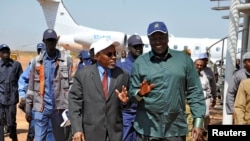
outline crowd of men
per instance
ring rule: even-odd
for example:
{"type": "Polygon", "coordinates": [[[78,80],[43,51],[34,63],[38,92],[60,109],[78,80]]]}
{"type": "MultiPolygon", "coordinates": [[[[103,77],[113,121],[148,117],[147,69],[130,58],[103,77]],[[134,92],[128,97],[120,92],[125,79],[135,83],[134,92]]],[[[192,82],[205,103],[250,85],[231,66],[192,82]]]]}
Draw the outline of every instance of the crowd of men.
{"type": "MultiPolygon", "coordinates": [[[[190,50],[184,52],[173,50],[168,47],[169,37],[167,28],[164,22],[156,21],[148,24],[147,33],[152,50],[143,54],[144,43],[139,35],[135,34],[129,37],[127,50],[122,51],[122,58],[118,60],[116,48],[121,43],[107,39],[101,39],[90,45],[90,50],[79,52],[79,62],[75,68],[71,56],[56,48],[59,38],[55,30],[49,29],[44,30],[42,43],[37,44],[37,56],[31,60],[27,68],[23,71],[21,64],[17,61],[10,58],[11,48],[4,43],[0,47],[0,120],[0,141],[4,141],[4,126],[8,127],[9,136],[13,141],[17,141],[16,105],[26,113],[25,117],[29,124],[27,141],[106,141],[181,141],[190,140],[201,141],[206,140],[204,136],[210,123],[210,107],[214,107],[218,96],[217,92],[222,90],[217,85],[223,77],[222,62],[216,67],[211,67],[208,53],[201,53],[198,59],[192,60],[190,50]]],[[[234,124],[249,124],[250,121],[241,109],[245,106],[248,107],[245,95],[249,93],[249,89],[246,85],[250,83],[248,79],[250,75],[250,52],[243,55],[244,68],[235,72],[229,87],[227,101],[227,112],[234,115],[234,124]]]]}

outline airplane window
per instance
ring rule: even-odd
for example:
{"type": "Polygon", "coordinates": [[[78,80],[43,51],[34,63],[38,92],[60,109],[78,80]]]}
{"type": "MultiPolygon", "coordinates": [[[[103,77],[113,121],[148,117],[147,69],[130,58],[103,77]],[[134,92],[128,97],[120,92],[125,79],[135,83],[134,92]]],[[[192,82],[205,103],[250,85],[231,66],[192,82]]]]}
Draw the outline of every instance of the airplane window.
{"type": "Polygon", "coordinates": [[[188,49],[188,46],[186,44],[184,47],[184,50],[188,49]]]}
{"type": "Polygon", "coordinates": [[[177,44],[176,46],[175,44],[173,49],[177,50],[178,48],[177,44]]]}
{"type": "Polygon", "coordinates": [[[222,47],[216,47],[216,51],[219,52],[221,48],[222,47]]]}
{"type": "Polygon", "coordinates": [[[199,50],[199,48],[201,47],[197,46],[196,45],[195,50],[199,50]]]}
{"type": "Polygon", "coordinates": [[[237,51],[238,53],[241,52],[241,48],[238,48],[237,51]]]}

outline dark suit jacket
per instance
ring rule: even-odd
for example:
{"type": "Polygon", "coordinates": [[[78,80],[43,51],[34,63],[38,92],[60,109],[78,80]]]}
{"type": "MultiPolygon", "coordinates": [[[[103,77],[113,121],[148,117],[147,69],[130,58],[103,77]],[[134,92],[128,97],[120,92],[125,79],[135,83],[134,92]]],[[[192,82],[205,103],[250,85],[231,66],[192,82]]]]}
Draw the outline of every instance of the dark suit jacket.
{"type": "Polygon", "coordinates": [[[102,85],[99,73],[96,64],[89,66],[84,68],[77,71],[74,77],[73,84],[70,90],[68,98],[69,98],[69,117],[71,121],[72,130],[73,134],[80,131],[84,133],[86,141],[105,141],[106,133],[108,132],[111,141],[122,141],[122,128],[123,124],[122,119],[122,104],[115,93],[115,89],[121,91],[122,85],[128,86],[129,82],[129,74],[118,67],[111,69],[111,78],[110,80],[108,98],[106,99],[104,98],[104,94],[102,89],[102,85]]]}

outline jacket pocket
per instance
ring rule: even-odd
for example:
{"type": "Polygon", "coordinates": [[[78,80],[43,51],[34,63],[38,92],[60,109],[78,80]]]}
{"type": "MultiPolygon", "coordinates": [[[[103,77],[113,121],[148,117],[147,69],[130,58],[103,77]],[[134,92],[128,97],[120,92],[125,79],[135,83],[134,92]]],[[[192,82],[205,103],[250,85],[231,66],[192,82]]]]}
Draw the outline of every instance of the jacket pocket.
{"type": "Polygon", "coordinates": [[[59,74],[60,72],[61,86],[62,88],[67,89],[69,88],[69,71],[68,67],[64,66],[66,67],[61,67],[60,70],[59,74]]]}
{"type": "MultiPolygon", "coordinates": [[[[39,91],[40,89],[40,80],[39,75],[34,75],[34,81],[33,88],[34,86],[34,91],[39,91]]],[[[45,81],[45,80],[44,79],[44,81],[45,81]]]]}

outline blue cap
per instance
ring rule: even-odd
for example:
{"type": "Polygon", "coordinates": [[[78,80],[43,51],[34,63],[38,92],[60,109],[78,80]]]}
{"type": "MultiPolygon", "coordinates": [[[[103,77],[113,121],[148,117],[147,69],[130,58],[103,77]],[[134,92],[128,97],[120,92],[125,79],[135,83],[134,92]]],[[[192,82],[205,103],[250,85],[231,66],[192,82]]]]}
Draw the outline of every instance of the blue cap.
{"type": "Polygon", "coordinates": [[[43,40],[46,40],[51,38],[52,39],[56,39],[57,41],[57,33],[52,29],[47,29],[46,31],[45,29],[43,36],[43,40]]]}
{"type": "Polygon", "coordinates": [[[5,44],[1,44],[0,46],[0,50],[5,49],[3,48],[10,50],[9,46],[5,44]]]}
{"type": "Polygon", "coordinates": [[[37,49],[45,50],[45,44],[43,43],[38,43],[37,45],[37,49]]]}
{"type": "Polygon", "coordinates": [[[168,31],[166,26],[163,22],[159,21],[155,21],[155,22],[150,23],[148,27],[147,34],[149,36],[154,33],[157,32],[167,33],[168,31]]]}
{"type": "Polygon", "coordinates": [[[143,44],[141,37],[138,35],[133,35],[129,37],[128,40],[128,46],[140,45],[144,45],[143,44]]]}
{"type": "Polygon", "coordinates": [[[207,53],[200,53],[198,59],[208,59],[207,53]]]}
{"type": "Polygon", "coordinates": [[[78,57],[81,58],[85,59],[89,59],[90,57],[89,51],[82,51],[80,52],[78,57]]]}
{"type": "MultiPolygon", "coordinates": [[[[41,51],[45,51],[46,49],[45,44],[43,43],[38,43],[37,46],[37,52],[39,48],[40,50],[41,51]]],[[[38,53],[39,53],[39,52],[38,51],[38,53]]]]}

